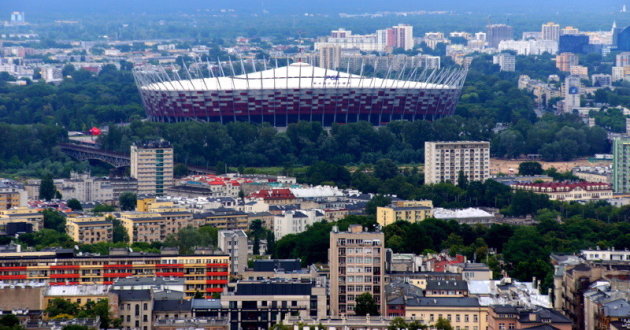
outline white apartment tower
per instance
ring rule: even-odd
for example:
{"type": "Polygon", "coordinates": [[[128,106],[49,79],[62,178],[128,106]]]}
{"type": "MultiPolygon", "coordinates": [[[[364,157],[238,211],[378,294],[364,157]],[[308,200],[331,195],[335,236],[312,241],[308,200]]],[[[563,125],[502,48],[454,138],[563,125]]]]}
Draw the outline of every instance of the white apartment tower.
{"type": "Polygon", "coordinates": [[[131,177],[137,179],[138,183],[138,194],[159,195],[163,195],[166,189],[174,185],[173,170],[174,166],[173,153],[173,149],[170,143],[163,140],[158,141],[151,141],[139,144],[135,144],[131,146],[131,177]]]}
{"type": "Polygon", "coordinates": [[[341,48],[338,46],[330,45],[328,46],[322,46],[319,50],[319,67],[336,70],[340,67],[341,63],[341,48]]]}
{"type": "Polygon", "coordinates": [[[425,166],[424,170],[425,180],[425,184],[433,184],[443,182],[457,183],[460,171],[466,176],[469,181],[484,181],[489,178],[490,156],[490,143],[486,141],[447,141],[445,142],[425,142],[425,166]]]}

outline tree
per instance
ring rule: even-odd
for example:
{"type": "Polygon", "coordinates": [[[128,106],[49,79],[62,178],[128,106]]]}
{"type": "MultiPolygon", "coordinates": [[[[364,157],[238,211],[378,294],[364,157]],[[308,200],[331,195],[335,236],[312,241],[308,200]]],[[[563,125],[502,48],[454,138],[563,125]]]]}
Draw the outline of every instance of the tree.
{"type": "Polygon", "coordinates": [[[466,189],[466,188],[468,185],[468,179],[463,170],[460,170],[458,174],[458,178],[457,183],[458,187],[463,188],[461,189],[466,189]]]}
{"type": "Polygon", "coordinates": [[[383,195],[377,194],[366,204],[366,213],[369,215],[376,215],[376,213],[377,207],[383,207],[388,205],[392,202],[391,198],[383,195]]]}
{"type": "Polygon", "coordinates": [[[52,177],[50,174],[46,174],[42,179],[40,183],[39,192],[39,198],[48,201],[52,200],[54,198],[57,191],[52,177]]]}
{"type": "Polygon", "coordinates": [[[78,211],[83,210],[82,206],[79,200],[73,198],[67,201],[67,206],[73,210],[74,211],[78,211]]]}
{"type": "Polygon", "coordinates": [[[392,160],[388,159],[379,159],[376,163],[374,169],[374,173],[376,177],[382,180],[389,179],[395,177],[398,173],[398,168],[392,160]]]}
{"type": "Polygon", "coordinates": [[[42,212],[44,219],[44,228],[51,229],[61,233],[65,234],[66,218],[64,214],[58,211],[50,209],[47,209],[42,212]]]}
{"type": "Polygon", "coordinates": [[[123,192],[119,197],[119,204],[122,211],[131,211],[135,209],[136,208],[137,200],[137,196],[135,193],[129,192],[123,192]]]}
{"type": "Polygon", "coordinates": [[[253,255],[256,256],[260,255],[260,239],[257,237],[254,238],[253,247],[253,255]]]}
{"type": "Polygon", "coordinates": [[[544,172],[541,164],[537,162],[531,161],[527,161],[529,162],[521,162],[519,165],[519,174],[522,175],[540,175],[544,172]]]}
{"type": "Polygon", "coordinates": [[[73,303],[61,298],[55,298],[50,300],[47,307],[46,306],[45,313],[51,318],[63,314],[74,316],[77,316],[80,310],[78,303],[73,303]]]}
{"type": "Polygon", "coordinates": [[[97,213],[102,213],[113,212],[116,210],[113,206],[104,204],[97,204],[92,210],[92,212],[97,213]]]}
{"type": "Polygon", "coordinates": [[[176,164],[174,167],[173,172],[174,176],[178,178],[187,176],[189,172],[189,171],[188,167],[184,164],[176,164]]]}
{"type": "Polygon", "coordinates": [[[372,316],[379,315],[379,308],[371,294],[366,292],[355,298],[356,305],[355,308],[355,314],[359,316],[371,315],[372,316]]]}
{"type": "Polygon", "coordinates": [[[74,324],[76,325],[66,325],[61,329],[64,330],[89,330],[89,327],[82,325],[78,325],[74,324]]]}
{"type": "Polygon", "coordinates": [[[7,314],[0,317],[0,329],[19,329],[22,327],[19,327],[20,322],[18,318],[18,317],[13,314],[7,314]]]}
{"type": "Polygon", "coordinates": [[[271,231],[269,231],[268,230],[266,240],[267,238],[267,254],[270,255],[274,255],[275,253],[275,248],[276,246],[274,233],[271,231]]]}
{"type": "Polygon", "coordinates": [[[126,229],[122,224],[120,220],[112,217],[110,219],[112,222],[113,228],[112,239],[113,243],[117,243],[122,242],[126,243],[129,242],[129,236],[126,229]]]}
{"type": "Polygon", "coordinates": [[[435,329],[440,330],[453,330],[453,328],[449,320],[445,319],[440,317],[434,325],[435,329]]]}

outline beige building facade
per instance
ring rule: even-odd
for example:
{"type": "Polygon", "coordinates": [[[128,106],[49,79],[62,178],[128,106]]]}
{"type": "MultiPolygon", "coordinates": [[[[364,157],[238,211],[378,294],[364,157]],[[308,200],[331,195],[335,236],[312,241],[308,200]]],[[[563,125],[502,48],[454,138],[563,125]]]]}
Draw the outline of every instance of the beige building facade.
{"type": "Polygon", "coordinates": [[[173,173],[174,163],[173,147],[167,141],[152,141],[137,145],[131,146],[131,177],[138,180],[138,194],[163,195],[166,189],[174,185],[173,173]]]}
{"type": "Polygon", "coordinates": [[[347,232],[341,232],[335,227],[330,235],[329,259],[330,273],[330,312],[332,316],[347,315],[353,315],[356,297],[366,292],[371,294],[380,308],[380,315],[386,315],[385,282],[385,257],[384,232],[367,232],[359,225],[351,225],[347,232]]]}
{"type": "Polygon", "coordinates": [[[443,182],[457,183],[458,177],[461,171],[469,181],[484,181],[490,177],[490,143],[486,141],[452,141],[450,142],[425,142],[425,166],[424,170],[425,180],[425,184],[433,184],[443,182]]]}

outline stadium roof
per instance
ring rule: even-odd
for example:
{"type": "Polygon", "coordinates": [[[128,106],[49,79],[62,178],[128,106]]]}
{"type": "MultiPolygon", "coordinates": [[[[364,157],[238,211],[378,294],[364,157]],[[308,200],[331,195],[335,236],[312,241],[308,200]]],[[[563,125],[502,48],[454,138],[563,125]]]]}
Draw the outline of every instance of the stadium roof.
{"type": "MultiPolygon", "coordinates": [[[[357,75],[313,66],[303,62],[296,62],[287,66],[250,73],[238,75],[231,77],[227,76],[185,79],[186,78],[178,76],[174,78],[166,72],[155,72],[152,76],[149,71],[140,70],[135,73],[143,89],[152,90],[184,91],[224,90],[289,89],[338,88],[359,88],[434,89],[446,89],[459,88],[465,76],[465,70],[457,69],[439,71],[426,69],[423,81],[387,79],[357,75]]],[[[417,69],[414,76],[420,76],[424,69],[417,69]]]]}

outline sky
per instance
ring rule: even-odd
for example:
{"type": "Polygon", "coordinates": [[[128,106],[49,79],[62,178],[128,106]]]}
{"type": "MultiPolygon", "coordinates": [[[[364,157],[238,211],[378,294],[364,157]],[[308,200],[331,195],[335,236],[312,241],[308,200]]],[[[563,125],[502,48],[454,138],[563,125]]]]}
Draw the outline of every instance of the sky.
{"type": "Polygon", "coordinates": [[[576,10],[584,11],[611,12],[618,11],[625,2],[630,9],[630,0],[504,0],[377,0],[231,0],[0,0],[0,12],[9,12],[14,10],[25,11],[32,16],[44,18],[49,15],[67,14],[73,16],[89,14],[116,14],[135,13],[162,14],[172,12],[186,12],[201,9],[216,9],[227,8],[234,9],[240,12],[260,12],[264,9],[272,14],[295,14],[312,13],[333,14],[342,12],[351,13],[358,13],[384,11],[444,10],[453,11],[471,11],[483,13],[503,13],[508,12],[517,13],[530,12],[534,14],[541,11],[548,12],[554,11],[569,12],[576,10]]]}

